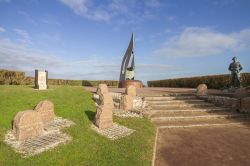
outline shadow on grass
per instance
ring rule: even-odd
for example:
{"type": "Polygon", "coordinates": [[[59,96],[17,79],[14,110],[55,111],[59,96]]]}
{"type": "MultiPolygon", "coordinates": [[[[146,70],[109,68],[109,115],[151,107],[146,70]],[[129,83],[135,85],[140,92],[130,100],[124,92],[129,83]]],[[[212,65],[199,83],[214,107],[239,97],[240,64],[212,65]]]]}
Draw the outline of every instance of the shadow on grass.
{"type": "Polygon", "coordinates": [[[93,121],[95,116],[95,112],[87,110],[86,112],[85,110],[85,113],[90,121],[93,121]]]}

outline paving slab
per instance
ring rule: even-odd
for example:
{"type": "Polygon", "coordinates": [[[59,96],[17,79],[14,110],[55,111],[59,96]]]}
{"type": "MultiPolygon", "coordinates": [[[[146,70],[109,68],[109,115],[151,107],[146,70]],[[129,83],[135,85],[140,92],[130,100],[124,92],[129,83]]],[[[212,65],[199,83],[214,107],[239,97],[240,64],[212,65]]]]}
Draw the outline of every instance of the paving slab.
{"type": "Polygon", "coordinates": [[[242,125],[228,126],[217,126],[182,128],[172,128],[158,129],[156,152],[154,164],[156,166],[185,166],[198,166],[225,165],[229,165],[236,166],[234,165],[246,166],[250,165],[250,127],[249,123],[246,123],[242,125]]]}

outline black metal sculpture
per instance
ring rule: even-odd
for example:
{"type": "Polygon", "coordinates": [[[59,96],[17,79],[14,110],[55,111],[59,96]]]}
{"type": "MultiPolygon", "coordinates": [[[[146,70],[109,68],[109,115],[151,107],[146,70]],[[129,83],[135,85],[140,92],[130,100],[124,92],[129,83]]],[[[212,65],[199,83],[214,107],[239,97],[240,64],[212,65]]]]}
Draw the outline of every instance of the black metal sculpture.
{"type": "Polygon", "coordinates": [[[123,58],[123,60],[121,66],[120,77],[119,81],[121,82],[125,80],[134,80],[135,75],[135,71],[134,54],[134,33],[132,33],[132,34],[129,45],[123,58]],[[130,61],[130,60],[132,56],[132,61],[130,61]],[[130,67],[128,67],[129,65],[130,63],[130,67]]]}

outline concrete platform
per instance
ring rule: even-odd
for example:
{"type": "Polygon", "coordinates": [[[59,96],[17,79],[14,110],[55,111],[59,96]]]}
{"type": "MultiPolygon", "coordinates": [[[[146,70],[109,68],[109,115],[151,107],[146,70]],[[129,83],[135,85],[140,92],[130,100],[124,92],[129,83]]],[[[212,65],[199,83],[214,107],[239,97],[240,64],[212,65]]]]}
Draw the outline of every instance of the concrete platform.
{"type": "Polygon", "coordinates": [[[222,126],[200,127],[185,128],[163,129],[158,129],[158,136],[156,149],[156,153],[154,165],[159,166],[177,166],[182,165],[189,166],[204,166],[219,165],[246,166],[250,165],[250,125],[234,125],[222,126]]]}

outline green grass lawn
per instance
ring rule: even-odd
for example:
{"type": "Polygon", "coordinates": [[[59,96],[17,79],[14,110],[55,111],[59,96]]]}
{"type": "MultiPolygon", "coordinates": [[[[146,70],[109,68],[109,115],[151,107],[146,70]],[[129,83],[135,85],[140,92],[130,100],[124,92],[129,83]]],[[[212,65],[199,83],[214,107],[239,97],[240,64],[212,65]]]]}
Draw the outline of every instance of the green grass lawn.
{"type": "Polygon", "coordinates": [[[71,86],[51,86],[49,90],[43,91],[34,90],[31,86],[8,86],[2,85],[0,88],[0,166],[14,166],[18,165],[22,166],[57,165],[81,165],[94,166],[99,165],[104,166],[121,165],[128,166],[151,165],[155,128],[148,119],[131,118],[125,119],[114,117],[115,122],[136,130],[137,131],[127,137],[114,141],[112,141],[104,137],[99,135],[90,128],[91,122],[95,114],[95,107],[91,98],[92,94],[84,90],[83,87],[71,86]],[[5,134],[8,130],[12,128],[12,121],[17,112],[34,108],[38,102],[47,99],[53,102],[55,106],[55,114],[60,117],[67,118],[75,122],[77,124],[64,130],[73,137],[72,141],[64,145],[60,145],[54,149],[50,150],[29,158],[23,158],[10,147],[3,142],[5,134]]]}

